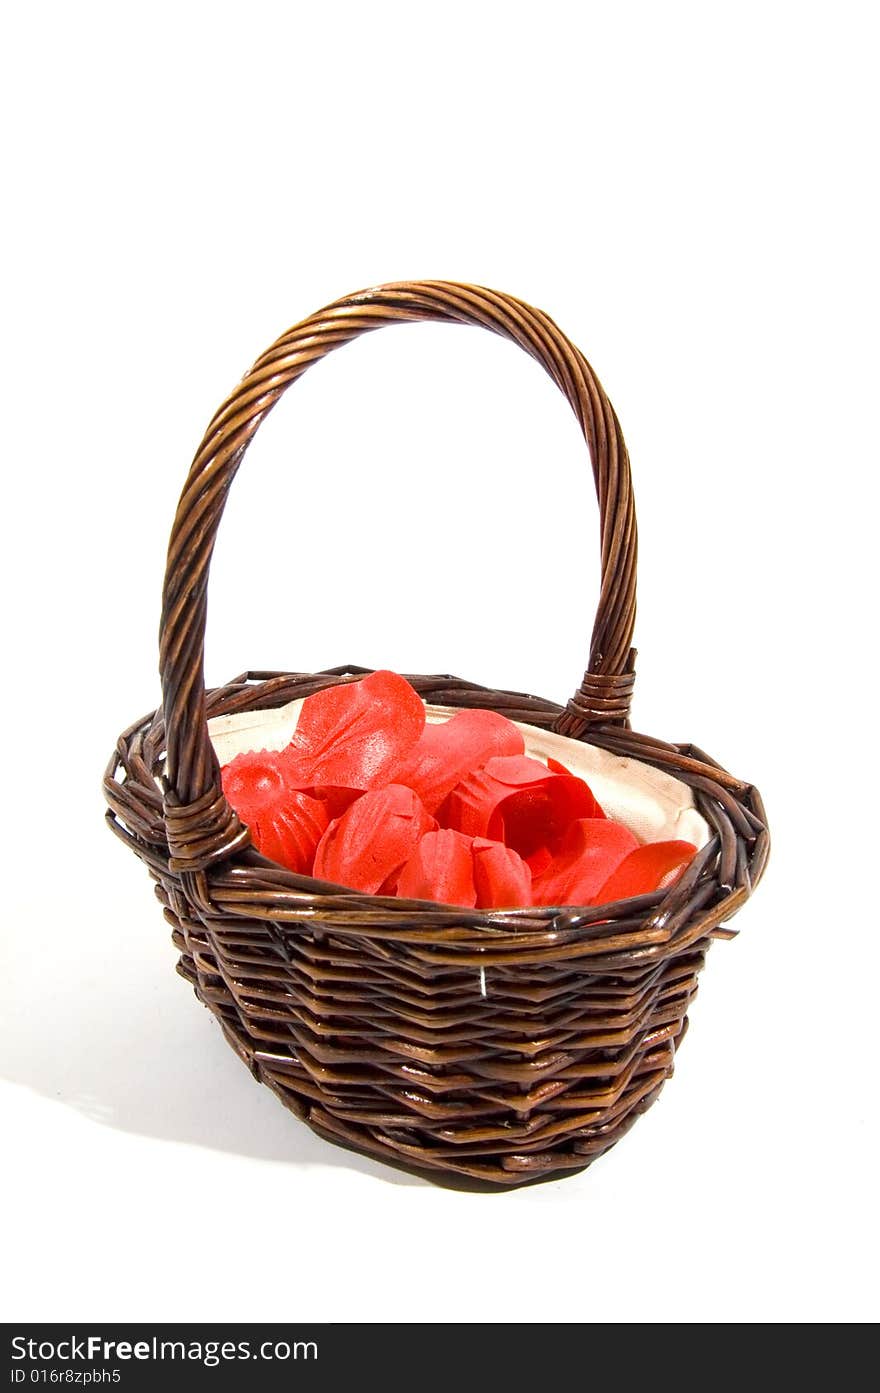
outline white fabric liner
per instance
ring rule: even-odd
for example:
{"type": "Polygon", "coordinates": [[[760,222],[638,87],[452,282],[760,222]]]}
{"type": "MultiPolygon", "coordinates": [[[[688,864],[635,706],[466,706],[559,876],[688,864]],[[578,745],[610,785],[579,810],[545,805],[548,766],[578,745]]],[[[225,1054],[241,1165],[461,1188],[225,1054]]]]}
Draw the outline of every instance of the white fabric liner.
{"type": "MultiPolygon", "coordinates": [[[[652,766],[515,721],[525,740],[526,754],[546,764],[548,755],[562,763],[574,774],[586,780],[607,815],[629,827],[642,843],[681,839],[701,848],[710,840],[710,827],[694,806],[692,791],[685,783],[652,766]]],[[[287,746],[296,728],[303,699],[296,700],[280,708],[216,717],[208,721],[209,734],[221,767],[239,753],[264,749],[279,750],[287,746]]],[[[427,721],[442,722],[456,714],[456,708],[426,705],[427,721]]]]}

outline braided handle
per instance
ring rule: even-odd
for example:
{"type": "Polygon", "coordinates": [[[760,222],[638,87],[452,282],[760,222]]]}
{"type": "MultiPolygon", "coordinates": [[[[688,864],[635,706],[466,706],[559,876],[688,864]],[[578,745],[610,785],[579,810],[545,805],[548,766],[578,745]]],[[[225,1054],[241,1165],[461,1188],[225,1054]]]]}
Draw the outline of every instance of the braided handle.
{"type": "Polygon", "coordinates": [[[215,415],[195,456],[178,507],[169,541],[160,635],[160,662],[166,730],[166,818],[174,868],[194,871],[228,855],[248,839],[222,795],[217,762],[207,731],[203,664],[209,566],[228,491],[257,427],[287,389],[313,363],[363,333],[397,322],[433,320],[482,326],[516,342],[545,368],[572,406],[589,447],[599,506],[601,535],[601,587],[587,670],[581,685],[556,724],[561,734],[578,735],[590,724],[626,723],[634,680],[631,642],[635,611],[637,535],[628,456],[616,414],[586,360],[544,313],[500,292],[463,284],[427,280],[380,286],[339,300],[287,331],[259,358],[215,415]]]}

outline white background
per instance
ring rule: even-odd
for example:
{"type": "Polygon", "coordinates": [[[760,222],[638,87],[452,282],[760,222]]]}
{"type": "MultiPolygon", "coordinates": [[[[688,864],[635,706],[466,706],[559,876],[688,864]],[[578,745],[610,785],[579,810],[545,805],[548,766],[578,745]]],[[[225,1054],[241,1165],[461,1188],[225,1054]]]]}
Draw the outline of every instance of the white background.
{"type": "MultiPolygon", "coordinates": [[[[7,11],[2,48],[4,609],[2,1084],[5,1318],[635,1321],[875,1319],[877,1222],[876,601],[877,410],[876,9],[870,4],[292,4],[31,5],[7,11]],[[581,1176],[506,1195],[455,1194],[335,1149],[315,1138],[249,1077],[182,980],[145,872],[103,829],[100,777],[118,731],[157,703],[156,635],[165,541],[189,459],[212,412],[253,358],[286,326],[344,292],[417,276],[464,279],[505,289],[548,310],[593,362],[619,412],[631,451],[641,532],[636,729],[701,745],[764,792],[775,843],[770,867],[732,942],[713,947],[673,1082],[620,1146],[581,1176]]],[[[213,573],[207,678],[219,683],[246,667],[316,668],[346,661],[463,676],[565,700],[582,674],[597,593],[596,512],[584,448],[566,406],[531,360],[491,336],[445,326],[406,326],[360,342],[309,373],[267,422],[233,490],[213,573]]]]}

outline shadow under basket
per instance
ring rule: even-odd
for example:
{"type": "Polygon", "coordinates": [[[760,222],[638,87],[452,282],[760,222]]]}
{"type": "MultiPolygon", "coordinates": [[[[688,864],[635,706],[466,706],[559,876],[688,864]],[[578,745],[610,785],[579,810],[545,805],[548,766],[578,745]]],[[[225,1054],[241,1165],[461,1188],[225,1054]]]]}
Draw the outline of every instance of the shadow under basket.
{"type": "Polygon", "coordinates": [[[636,530],[628,458],[616,416],[588,363],[545,314],[497,291],[445,282],[405,282],[341,299],[288,331],[259,359],[211,422],[186,482],[170,538],[159,653],[164,705],[121,735],[103,781],[111,828],[147,865],[180,955],[179,968],[253,1074],[321,1137],[409,1168],[507,1186],[579,1170],[614,1144],[653,1102],[669,1075],[711,939],[734,937],[728,923],[754,888],[767,861],[769,838],[760,794],[693,746],[666,744],[628,728],[634,673],[636,530]],[[207,579],[213,546],[230,484],[260,422],[290,384],[330,350],[385,324],[427,319],[477,325],[511,338],[541,363],[571,402],[589,446],[598,496],[602,543],[602,583],[587,672],[567,707],[525,694],[491,690],[447,675],[408,676],[428,707],[490,709],[564,742],[576,757],[586,746],[624,793],[627,780],[658,787],[680,803],[698,853],[672,888],[610,905],[474,910],[368,895],[295,874],[261,857],[222,794],[219,771],[231,730],[262,748],[263,717],[333,684],[357,680],[367,669],[342,667],[315,674],[252,672],[206,693],[203,671],[207,579]]]}

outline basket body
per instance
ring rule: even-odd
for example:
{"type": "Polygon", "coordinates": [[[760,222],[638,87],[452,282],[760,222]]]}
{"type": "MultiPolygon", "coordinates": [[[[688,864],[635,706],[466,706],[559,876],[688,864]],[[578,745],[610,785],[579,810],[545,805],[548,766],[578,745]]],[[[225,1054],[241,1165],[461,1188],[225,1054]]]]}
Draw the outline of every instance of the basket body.
{"type": "MultiPolygon", "coordinates": [[[[180,955],[179,970],[219,1021],[229,1042],[255,1075],[318,1134],[390,1161],[506,1185],[581,1169],[615,1143],[654,1100],[671,1071],[707,948],[759,875],[768,846],[760,797],[689,748],[662,746],[623,729],[594,736],[594,742],[675,773],[694,788],[695,802],[717,836],[700,856],[704,870],[685,893],[647,896],[614,908],[565,915],[553,910],[457,912],[426,907],[419,916],[371,896],[316,894],[311,884],[242,849],[211,876],[207,895],[192,874],[173,870],[156,778],[163,765],[164,729],[160,713],[123,735],[107,776],[110,825],[149,867],[180,955]],[[722,858],[731,870],[729,886],[718,884],[716,871],[722,858]]],[[[546,729],[557,723],[562,708],[538,699],[436,677],[409,677],[425,700],[448,705],[483,706],[546,729]]],[[[339,671],[311,676],[278,674],[254,681],[249,674],[209,694],[209,715],[278,706],[341,679],[339,671]]]]}
{"type": "Polygon", "coordinates": [[[670,1072],[707,947],[748,897],[765,865],[770,843],[760,795],[697,749],[663,743],[630,730],[637,539],[629,460],[617,417],[587,360],[545,313],[500,292],[454,283],[424,280],[377,287],[339,300],[285,332],[255,363],[213,418],[190,468],[170,535],[160,636],[163,707],[122,734],[103,780],[111,827],[149,868],[180,954],[180,969],[253,1073],[319,1134],[399,1164],[506,1185],[581,1169],[615,1142],[656,1097],[670,1072]],[[230,487],[260,422],[311,364],[369,330],[419,319],[482,327],[516,342],[544,368],[570,402],[588,445],[599,508],[601,583],[586,672],[566,707],[523,694],[488,690],[446,675],[409,678],[429,705],[491,708],[515,720],[660,768],[689,786],[711,836],[671,889],[609,905],[479,911],[365,895],[295,874],[262,858],[224,797],[208,717],[274,708],[364,672],[342,668],[316,674],[250,673],[207,693],[203,664],[210,560],[230,487]]]}

